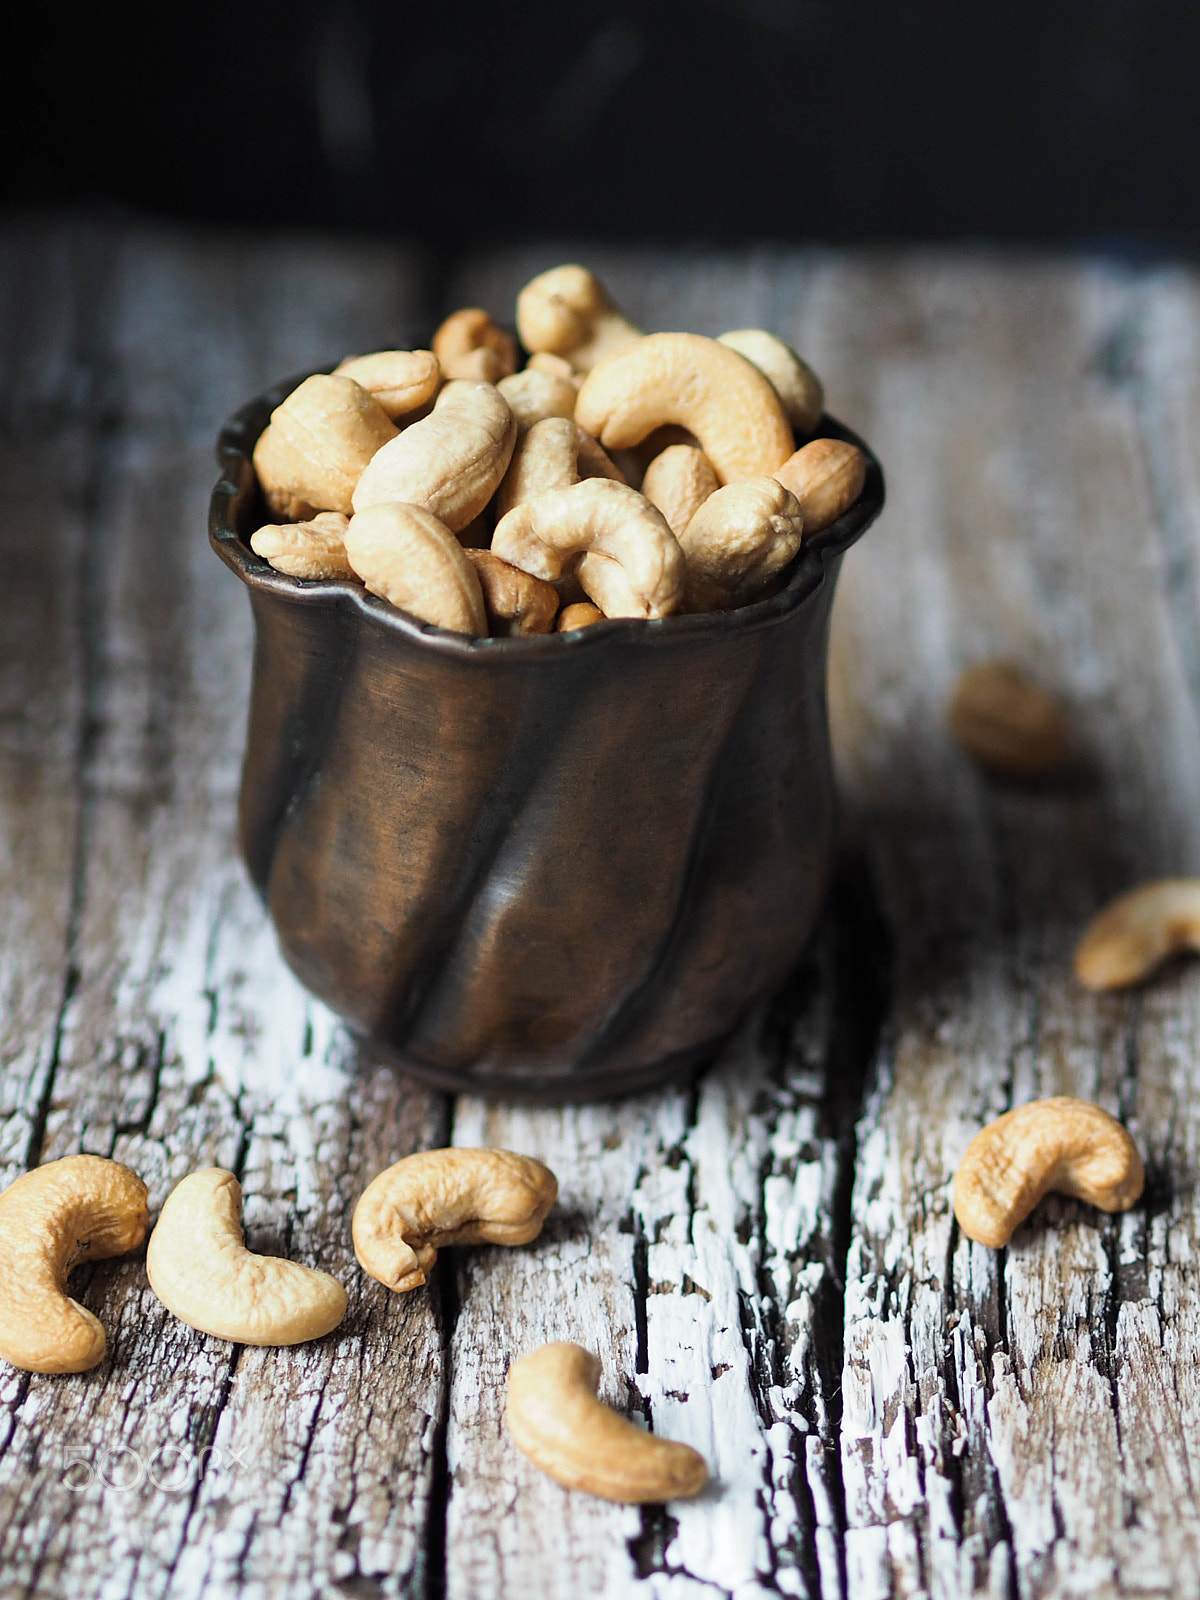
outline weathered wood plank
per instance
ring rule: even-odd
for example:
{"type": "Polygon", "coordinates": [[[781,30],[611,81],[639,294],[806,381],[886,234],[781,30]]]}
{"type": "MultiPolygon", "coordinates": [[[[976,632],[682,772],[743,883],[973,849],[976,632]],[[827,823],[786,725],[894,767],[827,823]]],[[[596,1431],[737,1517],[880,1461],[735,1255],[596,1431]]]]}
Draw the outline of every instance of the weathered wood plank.
{"type": "MultiPolygon", "coordinates": [[[[349,1211],[365,1180],[398,1154],[443,1137],[445,1103],[355,1059],[344,1033],[288,976],[234,852],[233,815],[251,653],[248,605],[203,539],[215,430],[223,414],[279,375],[388,338],[420,312],[413,262],[391,251],[336,250],[298,241],[260,248],[129,230],[86,229],[68,248],[89,266],[86,297],[67,284],[58,316],[86,343],[85,371],[104,386],[99,421],[81,447],[86,495],[62,474],[68,516],[87,517],[81,620],[41,693],[68,729],[86,683],[89,723],[63,757],[25,752],[39,780],[17,796],[17,822],[50,833],[76,882],[66,943],[74,971],[60,1026],[53,992],[38,1036],[29,1017],[26,1047],[50,1068],[23,1104],[45,1102],[45,1123],[28,1142],[33,1160],[85,1149],[126,1159],[150,1182],[153,1206],[189,1168],[217,1160],[242,1174],[250,1242],[334,1269],[351,1289],[351,1313],[336,1337],[295,1351],[239,1350],[178,1325],[149,1293],[140,1256],[96,1268],[85,1295],[109,1328],[111,1359],[86,1378],[10,1380],[10,1434],[0,1469],[0,1553],[10,1594],[325,1592],[407,1593],[420,1588],[442,1400],[440,1323],[432,1296],[400,1301],[357,1273],[349,1247],[349,1211]],[[70,758],[78,774],[63,815],[41,803],[70,758]]],[[[56,600],[53,581],[33,574],[40,606],[56,600]]],[[[53,559],[70,560],[81,541],[53,545],[53,559]]],[[[53,230],[43,252],[64,247],[53,230]]]]}

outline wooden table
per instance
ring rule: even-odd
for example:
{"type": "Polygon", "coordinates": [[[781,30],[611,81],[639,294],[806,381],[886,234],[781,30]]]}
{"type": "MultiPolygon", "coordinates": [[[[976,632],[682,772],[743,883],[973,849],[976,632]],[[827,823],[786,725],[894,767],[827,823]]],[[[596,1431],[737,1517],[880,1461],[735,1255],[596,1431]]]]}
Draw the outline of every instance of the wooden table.
{"type": "Polygon", "coordinates": [[[119,1157],[147,1176],[154,1206],[185,1172],[216,1161],[242,1174],[250,1243],[334,1270],[351,1293],[340,1334],[296,1350],[236,1348],[177,1323],[149,1292],[141,1253],[79,1274],[77,1292],[108,1326],[110,1359],[82,1378],[0,1373],[0,1591],[7,1596],[577,1597],[1194,1595],[1200,1593],[1196,1044],[1200,1029],[1200,966],[1179,961],[1139,993],[1090,997],[1070,977],[1071,946],[1092,910],[1132,881],[1200,866],[1200,279],[1183,269],[963,252],[513,250],[438,268],[408,249],[290,237],[248,240],[73,217],[9,219],[0,233],[3,552],[0,706],[2,1150],[5,1176],[79,1149],[119,1157]],[[847,561],[836,612],[832,701],[846,820],[844,863],[825,925],[791,981],[691,1090],[566,1111],[514,1109],[426,1092],[368,1059],[287,973],[234,850],[233,819],[252,642],[247,600],[204,539],[214,433],[224,415],[276,377],[430,328],[444,310],[476,301],[504,314],[533,270],[583,253],[644,327],[768,325],[796,344],[823,374],[833,410],[872,440],[890,477],[886,515],[847,561]],[[366,1180],[405,1151],[446,1142],[504,1144],[549,1160],[563,1200],[535,1247],[451,1252],[426,1291],[394,1297],[354,1266],[348,1218],[366,1180]],[[564,1492],[515,1453],[500,1420],[510,1356],[559,1337],[602,1352],[606,1398],[708,1454],[716,1481],[698,1501],[639,1511],[564,1492]],[[1052,1199],[1001,1254],[965,1242],[950,1217],[949,1181],[970,1136],[1004,1107],[1055,1092],[1087,1096],[1124,1117],[1148,1159],[1146,1200],[1121,1219],[1052,1199]],[[1069,703],[1080,756],[1062,783],[1022,790],[982,778],[946,735],[943,705],[962,666],[997,654],[1021,662],[1069,703]]]}

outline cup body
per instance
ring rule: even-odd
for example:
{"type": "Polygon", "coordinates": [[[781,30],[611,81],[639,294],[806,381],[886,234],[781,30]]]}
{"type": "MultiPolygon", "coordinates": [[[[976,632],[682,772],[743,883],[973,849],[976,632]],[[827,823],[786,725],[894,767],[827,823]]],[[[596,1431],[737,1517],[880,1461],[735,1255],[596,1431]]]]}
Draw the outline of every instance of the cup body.
{"type": "Polygon", "coordinates": [[[253,688],[239,809],[241,847],[291,967],[353,1029],[417,1076],[456,1090],[556,1101],[631,1092],[683,1072],[707,1056],[750,1004],[782,981],[813,927],[831,871],[835,813],[824,687],[829,614],[841,554],[882,506],[882,476],[873,458],[861,501],[801,557],[780,593],[734,612],[650,622],[611,620],[571,635],[474,641],[410,619],[349,582],[304,583],[275,572],[248,548],[262,515],[249,452],[286,385],[246,407],[223,431],[209,528],[216,551],[249,587],[256,627],[253,688]]]}

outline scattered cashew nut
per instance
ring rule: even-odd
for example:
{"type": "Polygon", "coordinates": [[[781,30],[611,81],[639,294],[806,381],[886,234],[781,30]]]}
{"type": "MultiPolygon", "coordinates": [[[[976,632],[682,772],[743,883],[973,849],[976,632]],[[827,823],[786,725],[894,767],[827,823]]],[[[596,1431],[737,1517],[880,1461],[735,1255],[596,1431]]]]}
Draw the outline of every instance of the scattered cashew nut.
{"type": "Polygon", "coordinates": [[[1094,1104],[1070,1097],[1056,1097],[1030,1102],[1005,1114],[979,1132],[968,1147],[954,1178],[954,1211],[960,1227],[968,1237],[991,1248],[1002,1249],[1048,1191],[1053,1191],[1082,1200],[1110,1213],[1129,1209],[1140,1198],[1144,1183],[1144,1166],[1133,1140],[1120,1122],[1094,1104]]]}
{"type": "Polygon", "coordinates": [[[442,380],[440,364],[431,350],[385,351],[344,359],[337,367],[334,374],[351,378],[373,396],[394,423],[399,423],[432,402],[442,380]]]}
{"type": "Polygon", "coordinates": [[[359,480],[353,495],[353,511],[359,512],[382,503],[397,502],[424,507],[456,534],[484,510],[508,468],[517,432],[512,412],[494,385],[483,382],[452,381],[441,390],[431,415],[409,426],[377,453],[359,480]]]}
{"type": "Polygon", "coordinates": [[[432,1269],[439,1249],[456,1245],[491,1243],[513,1246],[528,1243],[538,1236],[559,1189],[554,1174],[538,1160],[501,1149],[448,1148],[416,1153],[397,1162],[376,1177],[360,1197],[354,1212],[352,1228],[356,1257],[366,1273],[401,1293],[421,1286],[432,1269]]]}
{"type": "Polygon", "coordinates": [[[1186,949],[1200,952],[1200,877],[1150,881],[1119,896],[1091,921],[1075,951],[1074,968],[1078,980],[1091,990],[1105,990],[1126,987],[1145,979],[1157,965],[1173,953],[1186,949]]]}
{"type": "Polygon", "coordinates": [[[480,582],[490,633],[496,637],[542,635],[554,631],[554,621],[559,605],[559,595],[551,585],[509,564],[489,549],[465,549],[465,554],[475,569],[480,582]]]}
{"type": "Polygon", "coordinates": [[[845,441],[833,439],[820,439],[812,441],[790,456],[782,466],[773,470],[773,475],[794,494],[801,507],[807,537],[811,538],[831,525],[857,501],[865,485],[866,455],[858,447],[845,441]]]}
{"type": "Polygon", "coordinates": [[[723,483],[775,472],[793,455],[794,439],[778,396],[768,380],[751,362],[720,342],[689,333],[657,333],[629,344],[596,366],[581,385],[576,405],[576,421],[610,450],[632,447],[661,425],[674,423],[691,431],[723,483]]]}
{"type": "Polygon", "coordinates": [[[516,311],[518,332],[526,349],[534,353],[547,352],[568,360],[576,372],[588,372],[607,355],[640,337],[640,332],[615,308],[605,288],[590,270],[576,264],[565,264],[538,275],[519,292],[516,311]]]}
{"type": "Polygon", "coordinates": [[[148,1223],[147,1188],[140,1178],[122,1163],[92,1155],[74,1155],[54,1161],[22,1174],[0,1194],[0,1356],[17,1368],[44,1373],[88,1372],[103,1359],[107,1347],[104,1328],[93,1314],[67,1294],[68,1273],[82,1262],[118,1256],[141,1245],[148,1223]]]}
{"type": "Polygon", "coordinates": [[[999,776],[1032,780],[1046,775],[1062,765],[1070,744],[1069,726],[1059,702],[1029,680],[1014,665],[1001,661],[990,661],[968,668],[959,678],[946,713],[952,735],[982,768],[999,776]]]}
{"type": "Polygon", "coordinates": [[[564,607],[557,618],[556,632],[567,632],[579,630],[605,620],[604,615],[597,606],[589,602],[576,602],[564,607]]]}
{"type": "Polygon", "coordinates": [[[516,371],[518,357],[517,343],[511,335],[497,326],[487,312],[479,308],[464,308],[452,314],[439,327],[432,340],[432,348],[447,379],[494,382],[516,371]]]}
{"type": "Polygon", "coordinates": [[[716,490],[697,511],[679,540],[687,562],[686,605],[689,610],[707,611],[742,605],[767,585],[796,556],[805,527],[796,498],[773,477],[763,476],[740,481],[716,490]]]}
{"type": "Polygon", "coordinates": [[[522,432],[537,422],[550,417],[573,419],[576,399],[576,386],[562,377],[535,370],[527,369],[501,379],[496,385],[516,419],[518,430],[522,432]]]}
{"type": "Polygon", "coordinates": [[[367,589],[410,615],[453,632],[484,638],[489,631],[480,581],[464,549],[444,523],[421,506],[386,501],[356,513],[345,532],[345,548],[350,565],[367,589]]]}
{"type": "Polygon", "coordinates": [[[801,435],[809,434],[816,427],[824,408],[823,386],[815,373],[790,346],[766,330],[753,328],[732,331],[719,336],[719,342],[729,346],[754,364],[769,380],[779,397],[792,428],[801,435]]]}
{"type": "Polygon", "coordinates": [[[352,579],[356,576],[345,554],[345,533],[349,520],[343,513],[325,511],[306,521],[264,525],[253,534],[250,541],[252,549],[278,571],[302,579],[352,579]]]}
{"type": "Polygon", "coordinates": [[[147,1272],[154,1294],[178,1319],[209,1335],[243,1344],[277,1346],[297,1344],[324,1336],[340,1324],[348,1307],[345,1291],[333,1276],[282,1258],[254,1254],[245,1247],[241,1222],[242,1190],[234,1174],[218,1167],[192,1172],[175,1187],[163,1206],[147,1250],[147,1272]]]}
{"type": "Polygon", "coordinates": [[[274,515],[289,520],[308,517],[320,509],[350,514],[353,493],[364,469],[382,446],[396,438],[397,430],[380,404],[351,377],[319,374],[304,380],[275,410],[253,451],[253,462],[266,502],[274,515]]]}
{"type": "Polygon", "coordinates": [[[641,485],[641,492],[661,511],[677,538],[681,536],[702,505],[719,487],[717,476],[703,451],[695,446],[677,444],[668,447],[654,457],[646,468],[641,485]]]}
{"type": "Polygon", "coordinates": [[[573,1343],[551,1343],[515,1361],[508,1371],[505,1419],[515,1444],[535,1465],[563,1486],[625,1504],[658,1503],[697,1494],[708,1480],[708,1468],[704,1457],[690,1446],[647,1433],[600,1401],[597,1394],[601,1363],[592,1353],[573,1343]]]}
{"type": "Polygon", "coordinates": [[[683,553],[661,513],[643,496],[623,483],[595,477],[566,488],[552,490],[516,507],[498,522],[491,546],[504,560],[550,582],[575,572],[583,589],[607,616],[663,617],[678,609],[682,599],[685,568],[683,553]]]}

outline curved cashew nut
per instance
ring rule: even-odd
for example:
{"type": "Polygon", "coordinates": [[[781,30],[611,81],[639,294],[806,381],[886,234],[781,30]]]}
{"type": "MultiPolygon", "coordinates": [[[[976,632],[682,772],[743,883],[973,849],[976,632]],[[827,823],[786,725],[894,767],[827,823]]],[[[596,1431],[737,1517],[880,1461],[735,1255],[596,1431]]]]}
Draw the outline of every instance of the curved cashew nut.
{"type": "Polygon", "coordinates": [[[679,541],[687,562],[687,602],[689,609],[710,610],[743,604],[761,589],[795,557],[805,528],[799,506],[794,496],[773,477],[764,476],[743,480],[715,491],[695,514],[679,541]]]}
{"type": "Polygon", "coordinates": [[[697,1494],[709,1479],[706,1459],[692,1447],[645,1432],[597,1399],[601,1362],[587,1350],[573,1343],[552,1343],[515,1361],[508,1372],[505,1420],[516,1445],[534,1464],[562,1485],[620,1503],[657,1503],[697,1494]]]}
{"type": "Polygon", "coordinates": [[[1115,899],[1090,922],[1075,952],[1074,966],[1077,979],[1091,990],[1105,990],[1125,987],[1142,981],[1162,961],[1175,952],[1186,949],[1200,951],[1200,878],[1163,879],[1140,885],[1115,899]]]}
{"type": "Polygon", "coordinates": [[[685,571],[683,553],[660,512],[635,490],[609,479],[596,478],[545,493],[516,507],[500,520],[493,535],[492,550],[512,564],[550,582],[574,571],[585,592],[607,616],[664,617],[680,607],[685,571]]]}
{"type": "Polygon", "coordinates": [[[640,337],[640,333],[616,308],[604,287],[591,271],[577,264],[565,264],[538,275],[519,292],[516,311],[518,332],[525,348],[535,354],[547,352],[568,360],[575,371],[588,372],[607,355],[640,337]]]}
{"type": "Polygon", "coordinates": [[[806,535],[810,538],[827,528],[850,508],[862,493],[866,472],[866,456],[858,447],[844,441],[832,439],[812,440],[771,473],[798,499],[804,520],[806,535]]]}
{"type": "Polygon", "coordinates": [[[563,378],[572,384],[576,392],[582,380],[582,374],[577,372],[569,361],[548,351],[536,351],[529,357],[524,370],[541,372],[563,378]]]}
{"type": "Polygon", "coordinates": [[[1061,765],[1068,752],[1071,737],[1067,720],[1058,701],[1026,678],[1016,667],[1001,660],[977,664],[961,673],[947,710],[947,720],[953,736],[983,769],[1003,777],[1030,779],[1041,778],[1061,765]]]}
{"type": "Polygon", "coordinates": [[[493,636],[531,636],[552,632],[559,603],[558,593],[551,585],[510,565],[489,549],[465,549],[465,554],[475,569],[480,582],[490,630],[493,636]]]}
{"type": "Polygon", "coordinates": [[[489,383],[452,381],[441,390],[431,415],[405,429],[375,456],[359,480],[352,499],[355,513],[391,501],[424,507],[455,533],[466,527],[485,508],[502,479],[510,461],[517,430],[512,413],[497,389],[489,383]]]}
{"type": "Polygon", "coordinates": [[[558,616],[556,631],[561,632],[575,631],[605,620],[603,612],[594,604],[587,602],[575,602],[564,607],[558,616]]]}
{"type": "Polygon", "coordinates": [[[1140,1198],[1144,1183],[1143,1162],[1132,1139],[1120,1122],[1096,1105],[1069,1097],[1054,1097],[1019,1106],[985,1127],[970,1143],[954,1178],[954,1211],[963,1233],[990,1248],[1003,1248],[1047,1192],[1054,1191],[1082,1200],[1110,1213],[1129,1209],[1140,1198]]]}
{"type": "Polygon", "coordinates": [[[44,1373],[84,1372],[95,1367],[106,1354],[106,1335],[97,1317],[66,1293],[67,1274],[79,1263],[121,1255],[142,1243],[148,1223],[147,1188],[140,1178],[120,1162],[90,1155],[76,1155],[53,1161],[23,1174],[0,1194],[0,1356],[17,1368],[44,1373]]]}
{"type": "Polygon", "coordinates": [[[395,1291],[403,1292],[420,1286],[435,1263],[438,1249],[456,1245],[490,1243],[514,1246],[536,1239],[559,1190],[554,1174],[540,1161],[504,1150],[447,1148],[416,1153],[399,1161],[375,1178],[359,1199],[351,1226],[357,1259],[366,1272],[395,1291]]]}
{"type": "Polygon", "coordinates": [[[264,525],[253,534],[250,541],[252,549],[278,571],[302,579],[353,579],[356,575],[350,565],[345,553],[345,535],[349,519],[340,512],[318,513],[308,521],[264,525]]]}
{"type": "Polygon", "coordinates": [[[377,352],[357,357],[347,357],[337,367],[334,374],[351,378],[375,398],[393,422],[399,423],[433,401],[442,379],[440,364],[431,350],[377,352]]]}
{"type": "Polygon", "coordinates": [[[598,443],[565,417],[547,417],[534,423],[518,437],[508,470],[496,496],[496,512],[498,521],[516,506],[552,489],[569,487],[584,478],[601,477],[624,483],[623,475],[598,443]]]}
{"type": "Polygon", "coordinates": [[[380,404],[350,377],[317,374],[305,380],[277,407],[254,448],[253,462],[266,502],[275,516],[287,519],[311,515],[315,509],[351,513],[353,492],[367,464],[384,444],[396,438],[397,430],[380,404]]]}
{"type": "Polygon", "coordinates": [[[368,590],[410,615],[454,632],[485,638],[488,632],[486,611],[478,576],[462,546],[442,521],[420,506],[389,502],[368,507],[351,518],[344,540],[349,564],[368,590]]]}
{"type": "Polygon", "coordinates": [[[767,377],[778,395],[793,429],[801,435],[811,433],[816,426],[824,409],[824,390],[817,375],[790,346],[766,330],[750,328],[732,331],[719,336],[719,342],[730,347],[750,361],[767,377]]]}
{"type": "Polygon", "coordinates": [[[777,471],[792,455],[794,442],[782,405],[769,381],[751,362],[718,341],[687,333],[657,333],[641,339],[610,356],[591,371],[581,387],[576,404],[576,421],[610,450],[634,446],[662,424],[673,423],[690,430],[723,483],[777,471]]]}
{"type": "Polygon", "coordinates": [[[704,503],[719,487],[716,474],[704,453],[697,447],[678,443],[668,447],[650,461],[642,480],[641,491],[662,513],[678,539],[704,503]]]}
{"type": "Polygon", "coordinates": [[[552,417],[573,419],[576,399],[576,386],[562,377],[536,370],[527,369],[501,379],[497,385],[516,420],[519,432],[523,432],[538,421],[552,417]]]}
{"type": "Polygon", "coordinates": [[[463,308],[445,319],[434,335],[431,346],[447,379],[484,381],[493,383],[516,370],[518,355],[517,345],[512,336],[497,326],[487,312],[479,308],[463,308]]]}
{"type": "Polygon", "coordinates": [[[207,1334],[246,1345],[280,1346],[301,1343],[324,1336],[338,1326],[346,1314],[347,1298],[341,1284],[328,1274],[282,1258],[254,1254],[245,1247],[241,1223],[242,1190],[234,1174],[218,1167],[194,1172],[176,1186],[164,1204],[147,1250],[147,1272],[154,1294],[178,1319],[207,1334]]]}

